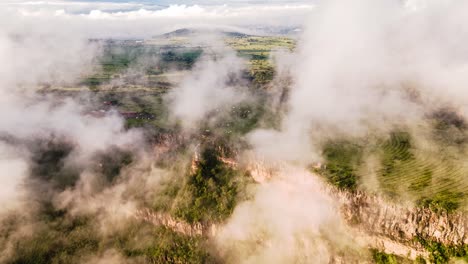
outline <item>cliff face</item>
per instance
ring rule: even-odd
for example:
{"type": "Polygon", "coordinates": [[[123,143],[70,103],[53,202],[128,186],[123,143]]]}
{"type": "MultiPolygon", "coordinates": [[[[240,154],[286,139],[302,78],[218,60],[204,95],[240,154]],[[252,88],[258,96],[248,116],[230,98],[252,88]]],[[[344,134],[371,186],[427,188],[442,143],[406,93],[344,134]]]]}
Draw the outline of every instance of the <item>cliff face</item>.
{"type": "Polygon", "coordinates": [[[211,236],[215,235],[216,231],[216,225],[212,224],[207,224],[197,223],[191,224],[175,218],[166,213],[161,213],[153,211],[149,209],[145,208],[136,211],[135,218],[152,224],[156,226],[163,226],[174,231],[185,235],[192,236],[211,236]]]}
{"type": "MultiPolygon", "coordinates": [[[[390,202],[378,196],[368,194],[362,191],[351,192],[347,191],[342,191],[328,185],[324,184],[322,189],[337,200],[339,206],[343,217],[351,226],[370,235],[375,236],[385,237],[397,242],[419,249],[423,249],[416,239],[420,238],[453,246],[468,244],[468,214],[460,212],[456,213],[437,213],[429,209],[425,208],[410,207],[390,202]]],[[[275,173],[282,170],[272,169],[261,162],[257,162],[249,166],[251,174],[258,183],[261,183],[275,177],[275,173]]],[[[310,177],[318,177],[310,172],[310,177]]]]}
{"type": "MultiPolygon", "coordinates": [[[[392,203],[378,196],[368,194],[361,191],[351,192],[339,190],[327,184],[319,184],[321,190],[333,199],[340,211],[343,218],[355,232],[356,241],[367,247],[376,248],[386,252],[414,259],[418,256],[428,257],[428,251],[419,243],[419,239],[438,242],[448,246],[458,246],[468,244],[468,215],[464,213],[436,213],[428,209],[413,207],[392,203]]],[[[141,209],[134,215],[139,219],[157,225],[161,225],[183,234],[210,237],[216,236],[219,223],[202,223],[190,224],[174,218],[167,214],[155,212],[147,209],[141,209]]],[[[262,162],[246,163],[244,167],[258,184],[263,184],[277,177],[281,178],[291,177],[281,165],[267,166],[262,162]]],[[[230,166],[241,166],[233,160],[222,158],[221,160],[230,166]]],[[[319,177],[306,170],[300,170],[302,177],[319,177]]]]}
{"type": "Polygon", "coordinates": [[[417,238],[421,238],[442,243],[446,245],[462,245],[468,243],[468,216],[463,213],[458,213],[450,214],[444,213],[438,214],[428,209],[420,208],[410,208],[388,203],[379,197],[367,195],[363,192],[350,193],[346,192],[336,191],[334,195],[337,197],[342,205],[341,209],[344,217],[350,224],[359,228],[373,235],[385,236],[396,241],[418,247],[417,238]]]}
{"type": "MultiPolygon", "coordinates": [[[[361,191],[352,192],[339,190],[324,183],[321,189],[335,200],[343,218],[356,233],[356,239],[361,240],[363,245],[374,248],[378,248],[382,251],[414,259],[418,256],[428,257],[428,253],[420,242],[421,240],[438,242],[448,246],[459,246],[468,244],[468,213],[437,213],[427,208],[408,207],[407,205],[397,204],[375,195],[371,195],[361,191]]],[[[252,177],[260,184],[276,177],[288,177],[288,175],[281,175],[281,166],[277,164],[273,169],[261,162],[255,162],[250,168],[252,177]]],[[[311,173],[303,173],[311,177],[320,177],[311,173]]]]}

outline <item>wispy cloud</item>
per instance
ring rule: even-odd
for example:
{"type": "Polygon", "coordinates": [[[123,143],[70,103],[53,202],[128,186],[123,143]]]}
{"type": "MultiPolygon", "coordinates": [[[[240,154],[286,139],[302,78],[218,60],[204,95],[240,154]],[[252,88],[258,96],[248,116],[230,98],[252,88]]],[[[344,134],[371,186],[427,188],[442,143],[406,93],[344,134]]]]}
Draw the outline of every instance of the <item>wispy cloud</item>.
{"type": "Polygon", "coordinates": [[[213,1],[202,1],[185,5],[182,1],[171,2],[169,5],[165,2],[147,3],[143,2],[97,2],[75,1],[11,1],[0,4],[0,8],[12,19],[19,21],[23,24],[28,23],[33,27],[42,23],[49,23],[48,27],[53,28],[58,25],[67,26],[78,32],[84,32],[90,37],[150,36],[183,27],[191,27],[199,25],[238,26],[244,27],[249,26],[298,26],[302,24],[305,18],[313,9],[314,5],[310,3],[292,2],[285,3],[281,1],[265,2],[252,2],[248,4],[244,1],[230,1],[220,4],[213,1]]]}

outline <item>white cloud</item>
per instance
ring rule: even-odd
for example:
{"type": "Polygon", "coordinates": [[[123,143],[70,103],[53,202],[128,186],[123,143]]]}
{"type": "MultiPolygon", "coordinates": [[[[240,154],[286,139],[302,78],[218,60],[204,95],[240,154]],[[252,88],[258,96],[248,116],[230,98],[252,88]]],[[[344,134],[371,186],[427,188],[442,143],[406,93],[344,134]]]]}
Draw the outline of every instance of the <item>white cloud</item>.
{"type": "Polygon", "coordinates": [[[165,6],[129,2],[125,3],[61,1],[34,1],[26,2],[14,2],[0,3],[0,12],[7,18],[11,31],[18,31],[19,27],[39,28],[53,32],[66,30],[68,32],[83,33],[88,37],[147,37],[184,27],[209,26],[276,26],[280,27],[301,25],[306,17],[313,9],[313,4],[297,3],[281,4],[277,2],[267,3],[248,4],[237,2],[222,5],[216,4],[172,4],[165,6]]]}

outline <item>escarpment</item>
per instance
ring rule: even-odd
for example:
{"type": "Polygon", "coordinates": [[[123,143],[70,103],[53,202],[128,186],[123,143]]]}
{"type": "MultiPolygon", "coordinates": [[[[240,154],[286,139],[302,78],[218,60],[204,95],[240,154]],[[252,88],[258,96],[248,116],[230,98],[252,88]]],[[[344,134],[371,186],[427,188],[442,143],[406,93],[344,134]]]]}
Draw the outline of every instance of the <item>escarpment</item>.
{"type": "Polygon", "coordinates": [[[339,199],[342,205],[342,213],[345,219],[351,224],[371,234],[386,236],[396,241],[407,244],[418,246],[417,241],[421,239],[439,242],[448,245],[462,245],[468,243],[468,237],[466,232],[468,227],[468,217],[465,213],[459,212],[455,213],[439,212],[435,212],[427,208],[414,207],[410,208],[390,203],[379,197],[367,194],[361,191],[353,192],[354,193],[341,191],[335,194],[339,199]]]}

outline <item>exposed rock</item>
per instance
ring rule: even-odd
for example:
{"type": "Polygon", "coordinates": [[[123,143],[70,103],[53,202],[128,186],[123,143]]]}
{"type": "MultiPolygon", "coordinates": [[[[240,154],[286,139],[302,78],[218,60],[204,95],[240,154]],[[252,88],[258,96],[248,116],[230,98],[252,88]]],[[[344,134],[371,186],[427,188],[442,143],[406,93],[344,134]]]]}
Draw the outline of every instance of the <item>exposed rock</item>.
{"type": "Polygon", "coordinates": [[[213,237],[216,233],[216,224],[207,224],[197,223],[191,224],[181,220],[175,218],[166,213],[161,213],[153,211],[149,209],[145,208],[136,211],[135,218],[150,223],[156,226],[163,226],[175,232],[190,236],[196,236],[194,235],[213,237]]]}
{"type": "MultiPolygon", "coordinates": [[[[414,259],[418,256],[427,257],[428,253],[418,241],[419,238],[434,241],[453,246],[468,244],[468,215],[462,212],[454,213],[437,213],[427,208],[411,207],[392,203],[379,196],[368,194],[362,191],[351,192],[339,190],[324,184],[321,188],[336,200],[344,219],[356,234],[356,241],[365,246],[376,248],[384,252],[414,259]]],[[[147,222],[164,226],[178,232],[188,235],[199,235],[209,237],[215,236],[217,232],[217,225],[212,223],[201,224],[203,223],[190,224],[176,219],[167,214],[158,213],[147,209],[137,211],[136,217],[147,222]]],[[[255,181],[261,184],[276,176],[284,165],[266,166],[264,162],[250,162],[245,166],[255,181]]],[[[237,166],[236,161],[231,159],[223,158],[220,160],[231,166],[237,166]]],[[[339,257],[333,259],[332,263],[342,263],[339,257]]],[[[311,178],[315,176],[310,173],[311,178]]]]}
{"type": "Polygon", "coordinates": [[[410,208],[395,204],[391,204],[382,198],[364,193],[360,191],[354,193],[334,190],[331,193],[339,199],[342,205],[342,212],[345,219],[349,222],[370,234],[386,236],[396,241],[417,246],[416,241],[417,237],[438,242],[448,245],[462,245],[468,243],[468,237],[466,231],[468,227],[468,216],[462,212],[447,214],[449,213],[437,213],[429,209],[416,207],[410,208]]]}

